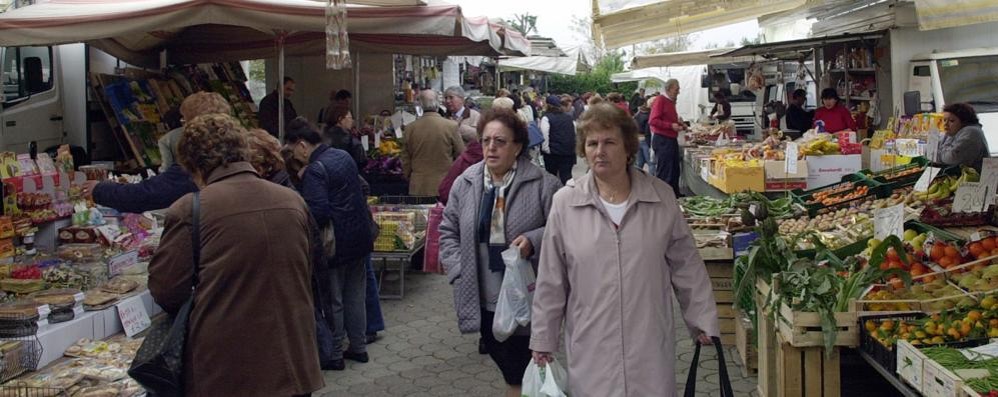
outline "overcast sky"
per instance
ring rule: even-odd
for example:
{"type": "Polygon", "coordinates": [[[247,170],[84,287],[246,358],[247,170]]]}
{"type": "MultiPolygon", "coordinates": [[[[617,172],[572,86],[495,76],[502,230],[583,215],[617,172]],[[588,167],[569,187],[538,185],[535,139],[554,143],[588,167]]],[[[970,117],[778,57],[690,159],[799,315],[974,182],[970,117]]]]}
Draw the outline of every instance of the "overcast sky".
{"type": "MultiPolygon", "coordinates": [[[[591,0],[565,0],[561,1],[539,0],[449,0],[449,2],[460,5],[464,14],[471,16],[488,16],[494,18],[511,19],[514,14],[529,13],[538,16],[537,25],[540,35],[553,38],[559,46],[565,48],[578,45],[582,38],[571,29],[573,16],[586,17],[591,14],[591,0]]],[[[742,37],[755,38],[758,33],[758,24],[754,20],[721,28],[699,32],[696,36],[692,49],[703,49],[710,43],[723,45],[729,41],[738,43],[742,37]]]]}

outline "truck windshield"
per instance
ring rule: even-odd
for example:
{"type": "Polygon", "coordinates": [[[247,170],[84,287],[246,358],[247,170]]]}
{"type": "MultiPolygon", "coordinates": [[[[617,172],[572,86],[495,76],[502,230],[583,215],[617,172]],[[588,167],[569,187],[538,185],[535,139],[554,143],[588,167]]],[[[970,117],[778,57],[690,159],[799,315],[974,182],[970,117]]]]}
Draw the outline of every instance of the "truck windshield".
{"type": "Polygon", "coordinates": [[[987,113],[998,112],[998,55],[937,60],[941,87],[947,104],[964,102],[973,106],[978,113],[987,113]]]}

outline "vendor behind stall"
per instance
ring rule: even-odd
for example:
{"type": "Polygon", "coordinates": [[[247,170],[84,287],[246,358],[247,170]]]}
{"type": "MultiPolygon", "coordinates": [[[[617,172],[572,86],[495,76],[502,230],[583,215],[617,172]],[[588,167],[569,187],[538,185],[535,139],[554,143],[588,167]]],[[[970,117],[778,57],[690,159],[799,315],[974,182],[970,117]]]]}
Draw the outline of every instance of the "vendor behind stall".
{"type": "Polygon", "coordinates": [[[827,88],[822,90],[821,97],[823,106],[817,109],[814,115],[814,122],[823,121],[825,132],[834,133],[845,130],[856,131],[856,124],[850,112],[841,102],[835,89],[833,88],[827,88]]]}
{"type": "Polygon", "coordinates": [[[786,119],[787,133],[795,139],[800,138],[801,135],[813,126],[814,111],[805,110],[807,92],[803,89],[797,89],[792,93],[789,105],[786,112],[786,119]]]}
{"type": "Polygon", "coordinates": [[[971,105],[964,103],[955,103],[944,106],[944,122],[946,134],[939,145],[936,158],[938,162],[948,165],[960,165],[972,167],[980,172],[983,158],[989,157],[989,148],[981,125],[974,109],[971,105]]]}

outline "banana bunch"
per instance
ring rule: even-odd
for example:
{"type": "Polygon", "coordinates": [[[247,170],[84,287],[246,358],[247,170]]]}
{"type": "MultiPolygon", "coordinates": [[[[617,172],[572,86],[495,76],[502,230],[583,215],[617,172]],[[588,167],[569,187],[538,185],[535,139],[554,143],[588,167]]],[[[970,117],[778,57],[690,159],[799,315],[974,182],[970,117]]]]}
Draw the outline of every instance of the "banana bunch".
{"type": "Polygon", "coordinates": [[[933,181],[929,188],[926,192],[915,192],[915,198],[922,200],[934,200],[943,199],[955,194],[956,190],[965,182],[978,182],[980,179],[980,175],[975,169],[963,166],[961,170],[961,174],[959,178],[955,178],[951,176],[940,177],[933,181]]]}
{"type": "Polygon", "coordinates": [[[823,139],[816,139],[811,142],[803,146],[801,151],[806,155],[821,155],[840,154],[840,147],[838,143],[823,139]]]}

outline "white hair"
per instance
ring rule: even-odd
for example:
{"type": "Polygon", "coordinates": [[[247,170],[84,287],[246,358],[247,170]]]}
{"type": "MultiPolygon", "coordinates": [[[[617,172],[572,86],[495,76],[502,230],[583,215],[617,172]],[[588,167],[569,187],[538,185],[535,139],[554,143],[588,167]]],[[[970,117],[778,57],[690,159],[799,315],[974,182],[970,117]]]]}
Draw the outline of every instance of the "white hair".
{"type": "Polygon", "coordinates": [[[419,101],[420,105],[424,111],[435,111],[440,107],[440,103],[439,96],[436,91],[432,90],[423,90],[419,95],[419,101]]]}
{"type": "Polygon", "coordinates": [[[499,108],[512,109],[514,106],[514,102],[511,98],[505,97],[501,97],[495,99],[492,103],[492,108],[496,109],[499,108]]]}
{"type": "Polygon", "coordinates": [[[467,97],[466,96],[464,89],[460,86],[452,86],[448,88],[447,88],[444,93],[445,96],[449,96],[451,95],[459,97],[463,99],[467,97]]]}

